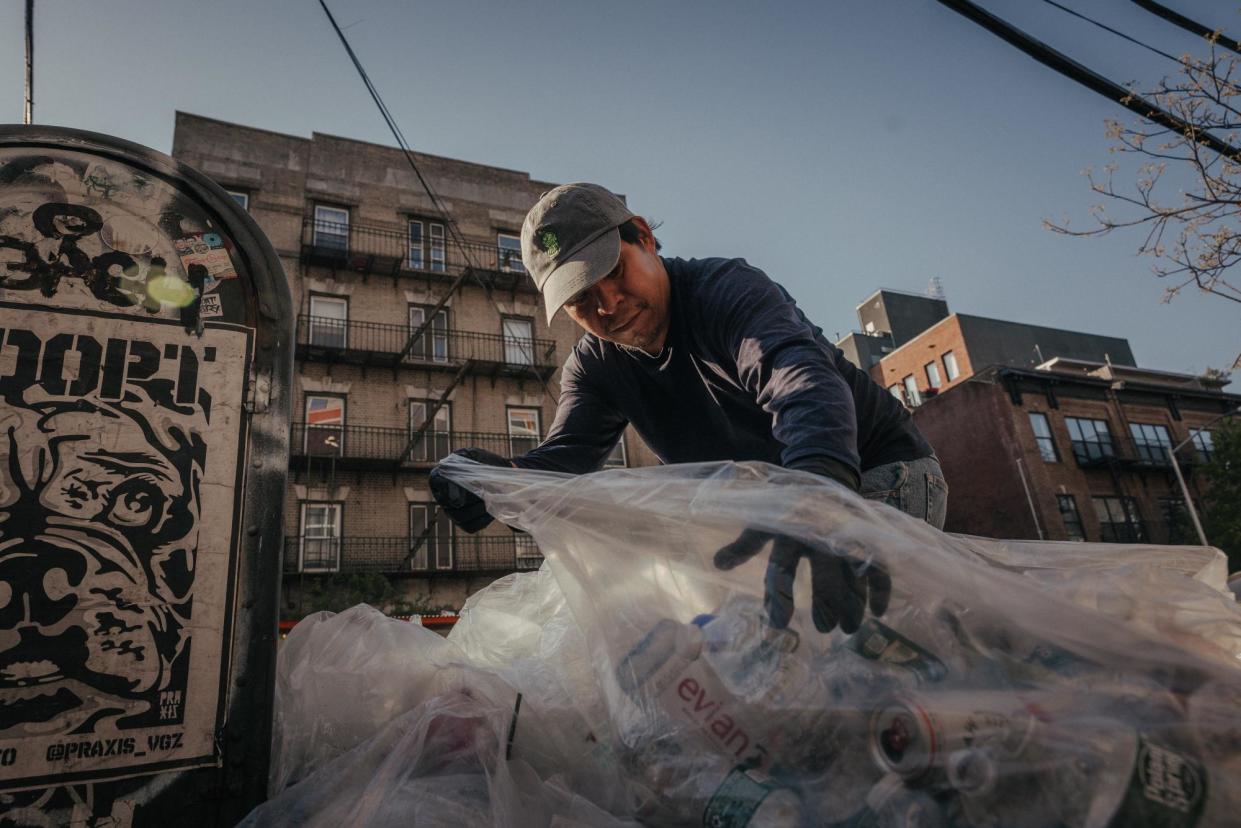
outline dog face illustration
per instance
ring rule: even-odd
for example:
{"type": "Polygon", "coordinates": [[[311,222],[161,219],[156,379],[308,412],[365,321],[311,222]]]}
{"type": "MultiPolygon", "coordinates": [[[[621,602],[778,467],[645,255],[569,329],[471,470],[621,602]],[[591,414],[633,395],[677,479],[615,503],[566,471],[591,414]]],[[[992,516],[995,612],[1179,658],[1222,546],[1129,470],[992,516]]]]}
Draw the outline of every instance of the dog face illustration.
{"type": "Polygon", "coordinates": [[[92,732],[100,722],[115,722],[151,711],[178,658],[186,657],[199,519],[199,487],[206,455],[203,440],[154,407],[131,400],[114,404],[88,400],[9,403],[0,414],[0,737],[92,732]]]}

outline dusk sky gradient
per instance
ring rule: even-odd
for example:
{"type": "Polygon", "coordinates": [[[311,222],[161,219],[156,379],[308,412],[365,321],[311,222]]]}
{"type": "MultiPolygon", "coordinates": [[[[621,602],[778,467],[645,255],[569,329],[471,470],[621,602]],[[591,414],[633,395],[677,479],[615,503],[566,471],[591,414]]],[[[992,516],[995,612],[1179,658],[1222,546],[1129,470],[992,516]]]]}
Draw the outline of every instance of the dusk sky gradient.
{"type": "MultiPolygon", "coordinates": [[[[933,0],[824,0],[820,2],[397,2],[393,0],[336,0],[329,4],[414,150],[525,171],[548,182],[595,181],[626,195],[633,210],[663,223],[658,232],[668,256],[742,256],[783,284],[830,337],[856,327],[855,306],[880,286],[923,293],[931,276],[941,278],[951,310],[1129,338],[1140,366],[1187,372],[1229,366],[1241,351],[1241,304],[1190,291],[1162,305],[1163,285],[1136,251],[1141,235],[1123,231],[1101,239],[1068,239],[1043,229],[1042,221],[1067,216],[1084,229],[1094,197],[1080,171],[1112,161],[1103,122],[1129,113],[1039,64],[933,0]]],[[[35,2],[35,122],[99,131],[169,152],[176,109],[307,138],[314,131],[392,145],[392,138],[315,0],[35,2]]],[[[1113,80],[1150,85],[1177,66],[1037,0],[980,0],[980,4],[1113,80]]],[[[1203,50],[1202,42],[1124,0],[1059,1],[1172,54],[1203,50]]],[[[24,69],[23,0],[0,1],[0,122],[21,122],[24,69]]],[[[1166,5],[1241,36],[1241,3],[1167,0],[1166,5]]],[[[1137,160],[1121,158],[1120,181],[1133,181],[1137,160]]]]}

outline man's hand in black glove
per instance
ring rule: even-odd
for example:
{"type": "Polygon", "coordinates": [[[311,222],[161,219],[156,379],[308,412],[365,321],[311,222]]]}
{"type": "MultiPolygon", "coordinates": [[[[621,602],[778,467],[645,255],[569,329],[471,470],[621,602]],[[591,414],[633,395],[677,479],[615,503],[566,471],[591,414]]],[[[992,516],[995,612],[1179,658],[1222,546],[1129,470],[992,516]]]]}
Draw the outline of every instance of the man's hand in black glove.
{"type": "Polygon", "coordinates": [[[747,529],[737,539],[717,552],[713,561],[718,569],[729,570],[752,558],[770,542],[771,550],[765,581],[764,603],[773,627],[781,630],[789,625],[793,611],[793,583],[799,562],[804,557],[810,561],[812,584],[812,619],[819,632],[829,633],[838,623],[844,633],[853,633],[858,629],[868,603],[873,614],[877,616],[886,612],[891,592],[891,578],[886,571],[873,562],[860,561],[828,547],[812,546],[788,536],[747,529]]]}
{"type": "MultiPolygon", "coordinates": [[[[817,630],[828,633],[838,624],[844,633],[853,633],[858,629],[868,603],[873,614],[877,616],[886,611],[891,593],[891,579],[888,573],[876,564],[859,560],[838,549],[807,544],[788,536],[747,529],[737,539],[717,552],[713,561],[718,569],[731,569],[752,558],[770,542],[772,547],[766,576],[764,602],[773,628],[782,629],[789,625],[793,610],[793,581],[801,558],[809,558],[812,578],[812,617],[817,630]]],[[[836,481],[856,492],[859,488],[860,476],[852,468],[829,456],[803,457],[788,466],[793,469],[811,472],[836,481]]]]}
{"type": "MultiPolygon", "coordinates": [[[[429,486],[435,500],[452,521],[465,532],[473,534],[488,526],[494,520],[486,510],[484,501],[476,495],[450,480],[438,465],[430,474],[429,486]]],[[[465,448],[453,452],[453,454],[487,465],[499,467],[512,467],[512,461],[485,450],[477,448],[465,448]]]]}

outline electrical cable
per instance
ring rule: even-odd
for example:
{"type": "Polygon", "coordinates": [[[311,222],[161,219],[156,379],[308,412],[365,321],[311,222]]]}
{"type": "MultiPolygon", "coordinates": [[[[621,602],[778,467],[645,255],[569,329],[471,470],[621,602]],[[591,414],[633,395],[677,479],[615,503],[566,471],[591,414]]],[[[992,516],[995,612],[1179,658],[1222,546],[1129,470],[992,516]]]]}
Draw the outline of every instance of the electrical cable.
{"type": "Polygon", "coordinates": [[[1174,56],[1091,18],[1052,0],[1043,0],[1043,2],[1075,17],[1079,18],[1112,34],[1161,56],[1176,63],[1181,64],[1181,60],[1174,56]]]}
{"type": "MultiPolygon", "coordinates": [[[[430,328],[437,313],[456,291],[467,274],[484,290],[501,316],[505,315],[503,310],[491,295],[491,287],[482,281],[467,248],[463,237],[437,194],[419,169],[409,145],[395,120],[331,12],[324,0],[319,0],[319,3],[397,143],[411,169],[431,200],[434,210],[443,221],[465,262],[465,270],[454,282],[439,303],[426,313],[426,318],[421,327],[410,335],[410,342],[416,341],[430,328]]],[[[540,382],[546,395],[558,404],[558,396],[554,394],[542,374],[531,364],[530,371],[540,382]]],[[[532,346],[532,360],[534,355],[532,346]]]]}
{"type": "Polygon", "coordinates": [[[1153,14],[1171,22],[1175,25],[1192,33],[1205,38],[1212,42],[1217,42],[1233,52],[1241,54],[1241,42],[1231,38],[1223,37],[1222,30],[1213,30],[1162,5],[1152,0],[1132,0],[1136,5],[1153,14]]]}

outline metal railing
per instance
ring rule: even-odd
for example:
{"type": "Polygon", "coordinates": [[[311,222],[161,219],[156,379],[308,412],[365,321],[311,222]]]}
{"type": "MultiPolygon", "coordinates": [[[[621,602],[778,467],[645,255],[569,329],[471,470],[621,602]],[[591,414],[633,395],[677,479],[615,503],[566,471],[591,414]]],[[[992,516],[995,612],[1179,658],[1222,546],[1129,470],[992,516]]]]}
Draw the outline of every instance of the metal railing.
{"type": "Polygon", "coordinates": [[[386,574],[414,574],[435,575],[492,572],[508,572],[537,569],[544,560],[536,545],[526,536],[509,535],[430,537],[417,551],[412,551],[416,539],[405,537],[362,537],[320,538],[285,537],[284,572],[289,573],[341,573],[374,572],[386,574]]]}
{"type": "MultiPolygon", "coordinates": [[[[411,433],[408,429],[352,425],[339,426],[301,423],[293,423],[291,427],[291,455],[316,461],[349,460],[399,461],[408,445],[411,433]]],[[[504,433],[427,430],[420,436],[406,462],[411,464],[437,462],[456,449],[467,447],[478,447],[506,457],[524,453],[538,444],[538,438],[514,436],[504,433]]]]}
{"type": "MultiPolygon", "coordinates": [[[[431,330],[417,338],[402,362],[408,364],[434,364],[457,366],[469,361],[490,363],[516,368],[554,368],[555,340],[506,336],[501,334],[453,330],[431,330]]],[[[382,354],[399,358],[412,334],[418,330],[407,325],[351,321],[302,314],[298,316],[296,345],[326,352],[382,354]]]]}
{"type": "Polygon", "coordinates": [[[408,229],[332,222],[308,218],[303,220],[302,241],[303,257],[315,263],[375,273],[407,273],[413,275],[456,274],[470,265],[501,286],[537,290],[522,265],[520,251],[501,246],[496,242],[467,241],[459,246],[448,237],[430,235],[429,224],[423,222],[421,238],[414,238],[408,229]]]}

